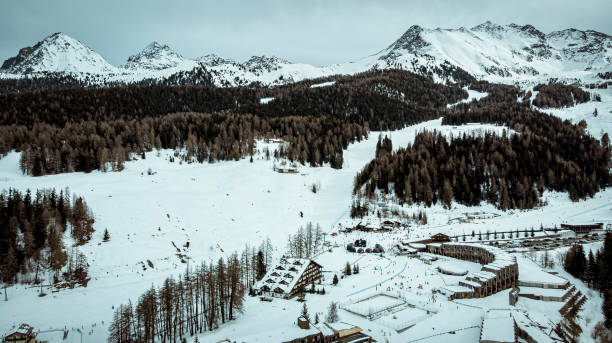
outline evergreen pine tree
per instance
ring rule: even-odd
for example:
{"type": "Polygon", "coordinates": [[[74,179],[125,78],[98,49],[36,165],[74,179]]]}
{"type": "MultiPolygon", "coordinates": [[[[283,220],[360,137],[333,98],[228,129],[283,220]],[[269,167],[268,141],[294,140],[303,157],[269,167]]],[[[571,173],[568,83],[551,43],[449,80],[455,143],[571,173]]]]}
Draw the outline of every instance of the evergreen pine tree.
{"type": "Polygon", "coordinates": [[[345,271],[344,272],[345,276],[350,276],[352,273],[350,263],[347,261],[345,268],[345,271]]]}
{"type": "Polygon", "coordinates": [[[337,322],[339,320],[337,308],[337,303],[335,302],[331,302],[329,307],[328,312],[326,319],[326,322],[333,323],[337,322]]]}
{"type": "Polygon", "coordinates": [[[300,315],[308,321],[310,322],[310,317],[308,311],[307,305],[305,301],[303,304],[303,307],[300,315]]]}

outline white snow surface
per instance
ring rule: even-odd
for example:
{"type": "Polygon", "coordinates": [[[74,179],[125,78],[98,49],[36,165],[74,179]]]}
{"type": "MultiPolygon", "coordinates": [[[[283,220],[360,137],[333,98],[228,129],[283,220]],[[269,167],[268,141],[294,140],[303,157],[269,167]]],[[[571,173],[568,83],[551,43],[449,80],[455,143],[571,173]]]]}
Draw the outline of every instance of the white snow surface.
{"type": "MultiPolygon", "coordinates": [[[[0,160],[0,188],[34,189],[48,187],[65,188],[84,197],[96,217],[93,240],[81,248],[89,260],[92,279],[86,288],[68,289],[39,298],[38,289],[19,284],[8,288],[9,301],[0,305],[0,333],[22,322],[27,322],[40,329],[61,328],[84,328],[86,341],[104,342],[114,307],[136,298],[152,285],[159,285],[166,276],[178,274],[186,268],[177,255],[176,245],[191,263],[213,260],[269,237],[277,248],[276,256],[283,252],[287,236],[309,221],[320,224],[329,233],[347,220],[354,174],[374,157],[378,132],[372,132],[367,140],[350,145],[344,154],[344,169],[300,167],[300,174],[279,174],[271,169],[275,162],[258,153],[252,164],[246,159],[209,164],[169,163],[170,151],[149,152],[145,158],[127,162],[122,172],[101,172],[60,174],[34,178],[22,175],[18,169],[19,153],[11,153],[0,160]],[[110,231],[111,241],[101,244],[104,228],[110,231]],[[322,185],[316,194],[309,189],[314,182],[322,185]],[[155,268],[142,268],[150,259],[155,268]],[[157,173],[147,176],[148,167],[157,173]]],[[[502,212],[487,204],[481,204],[479,211],[498,215],[459,224],[448,224],[448,220],[475,209],[455,204],[448,211],[437,205],[430,208],[414,205],[408,207],[414,211],[426,210],[430,224],[410,227],[409,231],[342,234],[331,239],[338,247],[315,258],[324,267],[326,295],[306,295],[311,316],[317,311],[323,319],[330,302],[377,291],[396,291],[419,308],[433,311],[431,316],[400,315],[396,321],[415,325],[401,334],[396,331],[400,325],[387,317],[373,322],[340,310],[342,321],[359,326],[379,340],[404,341],[409,337],[428,337],[425,342],[458,342],[478,340],[480,331],[471,327],[480,326],[483,311],[437,298],[438,302],[432,302],[431,291],[441,287],[456,286],[463,277],[438,274],[435,268],[449,258],[427,265],[417,259],[348,253],[342,247],[358,238],[365,238],[371,246],[380,242],[386,250],[402,241],[423,238],[438,232],[457,234],[479,231],[537,227],[569,220],[610,222],[612,218],[612,190],[604,190],[591,199],[572,203],[565,194],[544,193],[549,205],[535,210],[502,212]],[[333,273],[341,274],[347,261],[359,264],[360,273],[340,280],[339,286],[331,286],[333,273]],[[454,334],[443,333],[461,329],[454,334]],[[434,332],[442,335],[429,337],[434,332]]],[[[218,330],[202,334],[199,341],[217,341],[227,337],[239,338],[292,326],[302,305],[294,300],[275,299],[269,304],[247,296],[243,315],[218,330]]],[[[383,134],[391,135],[395,149],[411,143],[418,132],[435,129],[447,135],[474,134],[490,131],[500,134],[508,128],[492,125],[443,126],[438,119],[383,134]]],[[[507,305],[507,291],[498,296],[461,300],[471,306],[499,308],[507,305]]],[[[481,265],[453,259],[452,265],[474,272],[481,269],[481,265]]],[[[527,310],[537,309],[542,303],[520,298],[527,310]]],[[[258,150],[271,145],[258,141],[258,150]]],[[[595,309],[597,300],[585,305],[595,309]]],[[[546,315],[554,319],[556,308],[546,315]]]]}
{"type": "MultiPolygon", "coordinates": [[[[348,216],[354,175],[374,157],[378,132],[372,132],[367,140],[350,145],[344,153],[344,169],[300,167],[298,174],[279,174],[271,169],[275,162],[258,153],[252,164],[246,159],[209,164],[169,163],[172,152],[166,150],[147,153],[146,158],[127,162],[123,171],[61,174],[34,178],[22,175],[18,169],[19,152],[0,158],[0,189],[70,188],[72,192],[84,197],[96,218],[94,238],[81,248],[88,258],[92,279],[86,288],[67,289],[38,298],[38,289],[19,284],[8,288],[9,302],[0,301],[0,333],[25,321],[38,329],[82,328],[86,342],[105,342],[114,307],[138,296],[152,285],[159,286],[165,277],[182,272],[186,267],[177,255],[176,245],[191,263],[214,260],[269,237],[277,248],[276,256],[283,252],[287,236],[309,221],[320,224],[327,233],[355,223],[348,216]],[[101,244],[104,228],[110,231],[111,241],[101,244]],[[313,182],[321,186],[316,194],[310,191],[313,182]],[[155,268],[143,268],[150,259],[155,268]],[[148,167],[157,173],[147,176],[148,167]]],[[[449,211],[438,204],[426,209],[421,205],[399,206],[390,200],[383,206],[415,212],[426,211],[428,225],[411,225],[407,231],[341,234],[331,240],[340,247],[316,257],[316,261],[324,267],[326,295],[306,295],[312,318],[317,311],[323,319],[330,302],[380,291],[396,292],[420,309],[431,310],[430,315],[408,309],[371,321],[340,310],[341,320],[361,327],[379,341],[402,342],[421,337],[423,342],[455,342],[478,341],[485,309],[508,308],[508,291],[481,299],[466,299],[450,302],[438,296],[432,297],[432,290],[444,287],[454,289],[465,276],[442,275],[435,270],[440,265],[450,265],[475,273],[482,267],[478,264],[446,258],[427,265],[417,259],[384,255],[347,253],[342,247],[358,238],[366,238],[370,247],[379,242],[386,250],[403,241],[423,239],[439,232],[451,235],[547,227],[564,222],[612,224],[612,189],[607,189],[586,200],[573,203],[565,193],[545,192],[543,198],[548,203],[544,207],[526,211],[500,211],[490,204],[468,207],[454,203],[449,211]],[[333,273],[340,275],[347,261],[359,264],[360,273],[340,280],[339,286],[331,286],[333,273]],[[476,211],[488,214],[467,222],[450,222],[454,219],[476,211]],[[415,325],[401,333],[397,333],[405,324],[415,325]]],[[[200,335],[200,341],[217,341],[229,337],[235,340],[256,338],[265,341],[266,333],[292,332],[302,303],[277,299],[269,304],[247,296],[243,315],[217,330],[200,335]]],[[[276,60],[254,59],[250,70],[235,62],[210,57],[205,61],[218,71],[216,82],[224,82],[225,68],[237,76],[251,77],[273,83],[290,69],[295,80],[339,71],[355,72],[363,69],[367,61],[322,68],[276,60]],[[266,68],[255,65],[255,61],[270,63],[266,68]]],[[[518,258],[520,279],[555,282],[567,279],[588,297],[580,324],[585,329],[580,341],[589,342],[591,329],[601,318],[601,297],[556,265],[557,276],[542,271],[529,255],[515,254],[518,258]]],[[[588,90],[601,95],[602,102],[589,102],[568,108],[544,111],[576,123],[584,118],[589,133],[597,138],[612,131],[612,89],[588,90]],[[597,107],[598,117],[592,116],[597,107]]],[[[462,126],[445,126],[437,119],[385,134],[391,137],[395,149],[406,146],[421,131],[435,129],[448,137],[469,134],[514,132],[506,127],[476,123],[462,126]]],[[[561,320],[558,310],[563,303],[543,302],[521,297],[513,316],[522,323],[549,323],[561,320]]],[[[70,68],[74,71],[85,66],[94,74],[105,68],[116,68],[88,53],[87,58],[68,56],[58,65],[56,56],[73,53],[57,49],[46,49],[39,68],[70,68]]],[[[467,31],[442,31],[422,34],[438,37],[463,37],[467,31]]],[[[68,41],[67,49],[89,52],[63,35],[56,39],[68,41]]],[[[141,73],[161,75],[182,68],[178,66],[141,73]]],[[[67,341],[77,342],[78,334],[71,330],[67,341]]],[[[373,216],[363,219],[380,224],[384,219],[373,216]]],[[[470,100],[486,94],[470,92],[470,100]]],[[[554,251],[550,256],[562,256],[562,248],[554,251]]],[[[258,141],[258,149],[272,145],[258,141]]],[[[489,30],[485,35],[496,36],[495,30],[489,30]]],[[[46,334],[60,341],[61,335],[46,334]]],[[[139,74],[123,72],[135,79],[139,74]]],[[[455,59],[469,60],[458,53],[455,59]]]]}
{"type": "Polygon", "coordinates": [[[311,88],[324,87],[335,85],[336,81],[327,81],[329,82],[325,82],[311,85],[311,88]]]}

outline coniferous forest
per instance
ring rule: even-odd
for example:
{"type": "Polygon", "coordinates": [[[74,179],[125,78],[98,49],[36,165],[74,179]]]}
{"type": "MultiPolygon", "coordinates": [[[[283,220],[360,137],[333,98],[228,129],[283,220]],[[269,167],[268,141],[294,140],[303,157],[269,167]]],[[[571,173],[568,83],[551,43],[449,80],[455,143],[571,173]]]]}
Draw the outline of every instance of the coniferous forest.
{"type": "Polygon", "coordinates": [[[68,189],[58,192],[54,189],[47,189],[37,190],[34,195],[30,190],[23,193],[13,189],[0,193],[0,254],[3,258],[0,263],[0,276],[3,282],[10,284],[17,282],[40,282],[44,272],[52,270],[55,283],[59,280],[85,282],[87,275],[87,261],[84,255],[76,249],[68,250],[64,242],[64,237],[69,235],[77,247],[89,241],[93,232],[93,216],[83,198],[76,196],[71,197],[68,189]]]}
{"type": "Polygon", "coordinates": [[[609,267],[612,263],[612,233],[607,233],[605,237],[603,247],[594,254],[590,249],[588,254],[585,253],[583,245],[578,244],[573,246],[565,253],[563,265],[564,269],[570,274],[586,283],[590,287],[598,291],[602,294],[604,300],[602,305],[602,309],[605,319],[604,325],[608,328],[612,326],[612,268],[609,267]]]}
{"type": "Polygon", "coordinates": [[[444,117],[443,124],[456,125],[477,122],[504,125],[514,130],[515,134],[506,133],[501,137],[491,134],[447,138],[436,132],[424,132],[417,135],[413,144],[392,153],[379,153],[355,178],[354,192],[372,198],[378,189],[384,194],[393,193],[400,201],[410,203],[423,203],[428,206],[440,202],[449,207],[452,200],[467,205],[476,205],[483,201],[489,202],[504,210],[512,208],[526,209],[538,206],[544,190],[568,192],[571,199],[576,200],[591,197],[599,190],[610,185],[610,148],[608,135],[604,134],[599,141],[586,133],[584,121],[576,125],[532,109],[530,105],[496,99],[515,98],[516,92],[509,87],[496,87],[496,91],[479,101],[458,106],[456,110],[444,117]],[[508,91],[513,93],[506,97],[501,94],[508,91]]]}
{"type": "Polygon", "coordinates": [[[365,137],[370,129],[397,129],[426,120],[437,118],[446,113],[445,105],[467,97],[467,92],[455,85],[443,86],[423,77],[402,70],[368,72],[354,76],[341,76],[333,87],[312,87],[314,80],[276,88],[220,88],[197,86],[129,86],[106,88],[77,88],[4,94],[0,98],[0,156],[11,150],[23,151],[20,168],[26,174],[35,176],[76,171],[121,170],[123,162],[129,160],[131,154],[141,154],[154,148],[187,149],[187,160],[203,162],[238,159],[254,152],[254,139],[266,137],[281,138],[290,144],[280,152],[280,156],[317,167],[327,162],[333,168],[342,168],[342,153],[348,144],[365,137]],[[260,104],[259,99],[267,96],[275,99],[266,104],[260,104]]]}
{"type": "Polygon", "coordinates": [[[202,332],[216,329],[222,324],[234,319],[243,309],[243,295],[254,283],[265,275],[271,259],[271,244],[266,240],[258,248],[246,246],[241,254],[234,253],[227,258],[220,258],[217,262],[203,263],[192,269],[188,269],[176,278],[169,277],[158,288],[152,287],[143,293],[133,306],[131,301],[116,308],[109,329],[108,343],[133,342],[181,342],[186,338],[202,332]]]}
{"type": "Polygon", "coordinates": [[[533,91],[538,91],[538,93],[533,101],[533,105],[543,108],[557,108],[573,106],[576,103],[583,103],[590,100],[590,94],[587,92],[582,90],[575,85],[565,85],[561,83],[550,83],[546,85],[542,84],[535,86],[533,91]]]}

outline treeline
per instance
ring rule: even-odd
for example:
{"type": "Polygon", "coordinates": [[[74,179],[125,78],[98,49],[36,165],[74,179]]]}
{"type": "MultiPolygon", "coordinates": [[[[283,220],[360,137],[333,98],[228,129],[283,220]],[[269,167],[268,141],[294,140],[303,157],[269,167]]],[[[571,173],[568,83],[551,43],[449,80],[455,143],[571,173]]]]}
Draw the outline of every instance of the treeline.
{"type": "Polygon", "coordinates": [[[587,257],[584,251],[583,245],[574,245],[567,251],[564,257],[564,269],[573,276],[583,281],[590,287],[600,292],[604,298],[602,309],[605,319],[605,327],[612,328],[612,234],[606,233],[603,247],[594,254],[590,249],[587,257]]]}
{"type": "MultiPolygon", "coordinates": [[[[457,85],[451,83],[447,84],[435,83],[432,79],[405,71],[400,69],[388,69],[384,70],[373,70],[352,75],[335,75],[322,78],[306,80],[277,88],[284,91],[305,88],[311,88],[311,86],[325,82],[331,81],[335,82],[333,86],[349,86],[353,88],[362,88],[372,90],[381,94],[406,102],[425,107],[442,107],[450,103],[454,103],[468,96],[467,92],[457,85]]],[[[332,86],[321,87],[321,88],[332,87],[332,86]]]]}
{"type": "Polygon", "coordinates": [[[552,108],[571,107],[578,103],[588,102],[590,99],[590,93],[582,90],[577,85],[567,85],[560,83],[551,83],[547,84],[540,84],[534,87],[534,90],[539,92],[533,101],[533,105],[542,108],[552,108]]]}
{"type": "Polygon", "coordinates": [[[71,200],[68,189],[62,190],[58,193],[53,189],[37,190],[33,196],[29,189],[25,194],[13,189],[0,193],[0,258],[0,277],[3,282],[10,284],[20,281],[29,283],[34,272],[34,283],[40,283],[40,273],[49,270],[54,272],[54,282],[59,281],[60,271],[66,267],[63,275],[66,281],[78,280],[83,281],[87,276],[87,262],[84,255],[73,249],[71,253],[67,253],[63,238],[68,229],[77,246],[89,241],[94,230],[92,226],[94,222],[93,216],[82,197],[75,197],[71,200]],[[24,276],[19,280],[20,275],[24,276]]]}
{"type": "Polygon", "coordinates": [[[221,258],[215,263],[202,263],[193,270],[187,269],[183,275],[179,275],[176,279],[169,276],[159,288],[153,287],[142,294],[134,305],[130,302],[115,309],[113,319],[109,327],[108,343],[182,342],[189,336],[216,329],[222,324],[234,319],[236,315],[242,311],[244,294],[257,280],[263,277],[270,262],[271,246],[269,241],[256,248],[247,246],[240,256],[236,253],[227,258],[221,258]]]}
{"type": "Polygon", "coordinates": [[[275,98],[264,106],[249,104],[241,107],[241,111],[266,115],[326,115],[340,118],[355,123],[366,125],[373,130],[391,130],[398,129],[427,120],[438,118],[446,113],[445,106],[463,99],[468,96],[466,91],[453,84],[445,85],[435,83],[430,79],[401,70],[386,70],[382,71],[371,71],[350,76],[335,76],[305,81],[261,91],[260,94],[275,98]],[[314,88],[310,86],[334,80],[334,85],[314,88]]]}
{"type": "Polygon", "coordinates": [[[452,200],[471,206],[486,200],[503,210],[512,208],[527,209],[539,205],[539,197],[545,189],[568,192],[572,200],[594,195],[600,188],[609,184],[609,152],[597,145],[598,149],[586,150],[583,155],[570,153],[560,148],[550,139],[528,132],[502,137],[489,133],[479,136],[461,136],[448,141],[442,134],[435,132],[422,132],[415,137],[414,143],[391,154],[385,154],[371,161],[355,178],[354,193],[363,192],[365,197],[374,198],[377,190],[385,194],[393,193],[402,201],[410,203],[424,203],[427,207],[440,201],[448,208],[452,200]]]}
{"type": "Polygon", "coordinates": [[[241,107],[240,111],[268,116],[323,115],[340,119],[348,122],[366,125],[373,130],[393,130],[424,121],[438,118],[446,113],[445,109],[421,107],[368,89],[334,85],[334,86],[310,88],[301,88],[292,90],[288,96],[282,93],[265,105],[246,105],[241,107]]]}
{"type": "Polygon", "coordinates": [[[49,73],[49,74],[24,78],[11,79],[0,78],[0,94],[14,93],[19,92],[27,92],[45,90],[54,90],[72,88],[88,87],[90,85],[86,82],[75,78],[68,74],[58,73],[49,73]]]}
{"type": "Polygon", "coordinates": [[[85,121],[103,121],[128,120],[141,118],[162,116],[169,113],[188,112],[216,113],[241,106],[246,102],[255,103],[257,99],[256,91],[246,88],[219,88],[196,86],[186,87],[154,86],[128,86],[105,88],[91,88],[67,89],[52,91],[6,94],[0,96],[0,125],[22,125],[30,127],[36,123],[45,123],[58,126],[85,121]]]}
{"type": "Polygon", "coordinates": [[[190,86],[194,85],[207,86],[214,86],[212,74],[201,64],[188,71],[180,71],[163,78],[147,79],[136,81],[127,81],[111,80],[106,76],[100,75],[86,74],[75,77],[69,73],[55,72],[46,72],[31,74],[24,78],[0,78],[0,94],[40,91],[46,91],[70,89],[83,88],[103,88],[129,86],[190,86]]]}
{"type": "Polygon", "coordinates": [[[177,113],[161,117],[150,117],[130,120],[100,121],[82,121],[59,126],[36,122],[31,128],[21,125],[0,126],[0,154],[5,154],[12,149],[21,151],[20,169],[26,174],[36,176],[74,171],[111,170],[122,170],[124,162],[130,160],[131,154],[142,154],[153,149],[180,149],[184,160],[211,163],[224,160],[236,160],[254,153],[256,137],[277,137],[290,143],[278,152],[278,157],[286,157],[293,161],[318,166],[328,162],[332,168],[342,168],[343,150],[351,143],[367,135],[367,128],[328,117],[290,117],[264,118],[252,115],[226,114],[177,113]]]}
{"type": "Polygon", "coordinates": [[[222,88],[199,86],[171,86],[159,85],[98,88],[66,89],[51,91],[5,94],[0,96],[0,125],[20,124],[30,126],[39,122],[58,125],[85,120],[105,120],[130,119],[162,115],[178,112],[200,112],[205,113],[234,112],[247,113],[263,116],[309,115],[316,116],[333,116],[361,124],[367,123],[373,129],[390,120],[404,125],[435,117],[438,113],[431,108],[439,108],[467,97],[467,92],[456,86],[435,84],[430,80],[405,71],[371,72],[345,77],[335,86],[310,88],[312,83],[324,80],[319,79],[287,86],[263,89],[242,87],[222,88]],[[272,95],[276,99],[267,104],[259,104],[259,98],[272,95]],[[385,92],[373,88],[386,88],[385,92]]]}

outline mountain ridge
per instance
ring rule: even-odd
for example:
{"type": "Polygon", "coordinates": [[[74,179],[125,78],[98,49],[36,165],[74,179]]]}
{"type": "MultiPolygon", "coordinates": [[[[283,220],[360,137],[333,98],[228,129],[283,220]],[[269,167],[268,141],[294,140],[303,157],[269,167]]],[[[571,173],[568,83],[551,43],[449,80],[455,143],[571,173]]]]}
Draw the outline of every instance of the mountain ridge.
{"type": "Polygon", "coordinates": [[[166,45],[154,41],[137,53],[130,56],[125,64],[117,67],[111,65],[100,55],[77,40],[62,33],[54,33],[32,46],[20,49],[17,55],[6,60],[0,69],[0,77],[20,78],[28,74],[51,72],[69,73],[77,76],[88,75],[95,83],[102,79],[117,82],[131,82],[147,79],[165,79],[175,74],[201,73],[203,67],[212,75],[216,86],[238,86],[256,83],[269,86],[280,85],[307,79],[339,74],[352,74],[374,69],[400,68],[438,79],[446,78],[441,71],[449,65],[463,69],[474,77],[506,83],[522,80],[555,78],[560,79],[596,79],[598,73],[604,74],[612,69],[612,36],[592,30],[564,29],[546,34],[529,24],[523,25],[514,24],[502,25],[487,21],[468,29],[464,27],[448,29],[439,28],[433,29],[412,25],[401,36],[379,52],[357,61],[319,67],[303,63],[293,63],[275,56],[253,56],[245,62],[238,62],[212,54],[192,59],[184,57],[166,45]]]}

